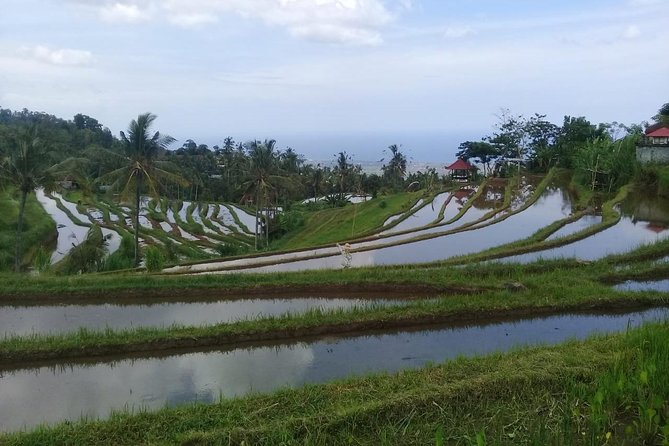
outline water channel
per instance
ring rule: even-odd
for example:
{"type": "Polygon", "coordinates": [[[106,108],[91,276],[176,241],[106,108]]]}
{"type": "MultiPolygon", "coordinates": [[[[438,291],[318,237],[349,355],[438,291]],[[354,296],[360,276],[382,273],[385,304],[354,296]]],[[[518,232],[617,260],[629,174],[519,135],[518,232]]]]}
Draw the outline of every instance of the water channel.
{"type": "Polygon", "coordinates": [[[666,320],[669,316],[669,308],[656,308],[651,310],[612,314],[570,314],[547,317],[493,322],[483,325],[448,327],[341,338],[331,338],[287,344],[247,346],[221,351],[194,352],[158,358],[127,359],[98,363],[71,363],[35,368],[0,371],[0,429],[7,431],[33,427],[38,424],[78,419],[82,416],[95,418],[108,416],[113,409],[153,409],[192,402],[215,402],[220,396],[229,397],[242,395],[252,392],[267,392],[286,387],[296,387],[306,383],[319,383],[355,375],[423,367],[430,362],[440,362],[463,355],[474,355],[507,350],[522,346],[559,343],[569,339],[583,339],[595,333],[619,332],[647,321],[666,320]]]}

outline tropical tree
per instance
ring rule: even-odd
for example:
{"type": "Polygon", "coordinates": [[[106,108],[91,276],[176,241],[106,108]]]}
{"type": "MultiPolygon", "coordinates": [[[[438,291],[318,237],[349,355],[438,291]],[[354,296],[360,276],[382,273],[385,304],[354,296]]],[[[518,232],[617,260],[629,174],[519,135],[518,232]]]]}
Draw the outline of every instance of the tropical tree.
{"type": "Polygon", "coordinates": [[[656,122],[669,125],[669,102],[664,104],[663,104],[658,111],[658,112],[653,118],[656,122]]]}
{"type": "Polygon", "coordinates": [[[172,137],[160,134],[160,132],[151,133],[151,127],[157,116],[150,113],[144,113],[130,123],[126,133],[120,131],[120,137],[124,153],[109,152],[123,165],[98,178],[100,182],[111,182],[111,190],[121,190],[121,198],[134,198],[135,213],[134,218],[134,261],[137,266],[140,260],[139,241],[139,235],[140,198],[142,191],[146,191],[155,198],[159,199],[159,189],[167,183],[174,183],[184,186],[188,184],[187,180],[177,173],[177,168],[167,161],[158,159],[171,143],[175,141],[172,137]]]}
{"type": "Polygon", "coordinates": [[[401,146],[394,144],[388,147],[390,154],[390,160],[382,168],[384,178],[395,188],[400,188],[406,174],[407,162],[406,156],[401,151],[401,146]]]}
{"type": "Polygon", "coordinates": [[[269,222],[270,218],[268,206],[272,197],[271,194],[275,192],[278,186],[288,186],[290,180],[281,174],[282,172],[278,167],[278,155],[275,151],[276,140],[266,140],[262,142],[256,140],[245,144],[248,151],[248,160],[247,181],[243,183],[244,193],[244,198],[249,198],[255,196],[254,202],[256,207],[255,232],[255,249],[258,249],[258,240],[261,235],[261,230],[264,229],[265,244],[269,243],[269,222]],[[265,228],[261,227],[262,210],[265,210],[265,228]]]}
{"type": "Polygon", "coordinates": [[[15,272],[20,272],[22,253],[22,235],[26,202],[29,194],[41,187],[48,189],[53,186],[53,177],[50,170],[51,166],[50,149],[39,137],[35,126],[19,128],[8,140],[3,152],[2,159],[0,163],[0,183],[15,188],[19,194],[19,210],[17,224],[14,263],[15,272]]]}
{"type": "Polygon", "coordinates": [[[466,161],[473,159],[478,163],[482,165],[484,170],[484,175],[491,173],[491,163],[495,161],[501,154],[498,148],[494,145],[485,141],[466,141],[461,143],[456,154],[457,157],[466,161]]]}
{"type": "Polygon", "coordinates": [[[339,200],[343,200],[346,192],[347,182],[352,172],[353,168],[352,159],[350,155],[349,156],[345,150],[335,155],[336,163],[333,174],[336,178],[339,191],[339,200]]]}

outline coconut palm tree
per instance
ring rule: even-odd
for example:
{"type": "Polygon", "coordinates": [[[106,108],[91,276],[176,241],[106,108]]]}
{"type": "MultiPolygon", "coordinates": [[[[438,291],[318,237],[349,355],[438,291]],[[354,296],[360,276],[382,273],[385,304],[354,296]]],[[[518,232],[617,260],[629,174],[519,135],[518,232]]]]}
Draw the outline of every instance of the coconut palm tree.
{"type": "Polygon", "coordinates": [[[151,133],[151,127],[157,116],[150,113],[144,113],[130,123],[126,133],[120,132],[121,142],[123,146],[123,154],[111,152],[122,165],[99,178],[99,182],[111,182],[111,190],[121,190],[121,198],[133,198],[135,210],[134,221],[134,231],[135,245],[134,249],[135,265],[139,264],[140,255],[139,248],[139,235],[140,197],[143,190],[147,190],[154,198],[159,199],[159,188],[167,183],[174,183],[184,186],[188,184],[187,180],[177,173],[177,168],[167,161],[156,159],[175,140],[169,136],[160,134],[160,132],[151,133]]]}
{"type": "MultiPolygon", "coordinates": [[[[248,180],[243,183],[244,193],[245,198],[255,196],[256,213],[255,230],[255,248],[258,249],[258,239],[261,231],[260,222],[262,210],[267,207],[278,186],[290,186],[290,179],[282,175],[282,171],[278,168],[278,156],[274,149],[276,142],[275,140],[265,140],[264,142],[254,141],[245,144],[248,151],[248,180]]],[[[269,213],[265,214],[265,243],[267,244],[269,240],[269,213]]]]}
{"type": "Polygon", "coordinates": [[[394,188],[399,188],[406,174],[407,162],[406,156],[401,151],[401,146],[394,144],[388,147],[391,157],[388,163],[382,167],[383,173],[386,178],[394,188]]]}
{"type": "Polygon", "coordinates": [[[16,272],[20,272],[22,253],[22,235],[25,207],[28,195],[41,187],[49,189],[53,186],[53,177],[50,172],[51,164],[50,149],[38,136],[36,127],[19,128],[15,134],[10,136],[0,163],[0,183],[16,188],[20,196],[15,248],[14,267],[16,272]]]}

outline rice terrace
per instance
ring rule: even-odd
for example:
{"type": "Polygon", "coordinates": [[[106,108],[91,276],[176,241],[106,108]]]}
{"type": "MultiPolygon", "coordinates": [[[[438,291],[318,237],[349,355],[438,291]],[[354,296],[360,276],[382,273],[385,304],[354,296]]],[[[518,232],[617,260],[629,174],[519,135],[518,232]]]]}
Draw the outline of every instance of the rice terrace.
{"type": "MultiPolygon", "coordinates": [[[[15,122],[42,116],[11,113],[5,127],[9,135],[3,170],[5,269],[19,268],[3,274],[0,317],[4,338],[0,341],[2,441],[9,444],[80,443],[337,443],[353,437],[362,442],[507,442],[580,441],[661,442],[667,439],[666,362],[669,277],[669,201],[664,190],[665,167],[636,161],[637,147],[651,139],[631,129],[623,139],[612,139],[603,127],[589,126],[594,138],[573,146],[572,167],[539,166],[536,162],[500,164],[485,176],[451,168],[464,178],[419,172],[406,178],[406,161],[396,145],[376,188],[357,187],[371,177],[353,168],[343,152],[332,169],[297,164],[297,172],[280,168],[285,152],[273,151],[273,141],[253,142],[211,157],[238,156],[253,170],[268,169],[247,183],[253,197],[232,202],[205,199],[183,183],[178,167],[187,157],[149,166],[177,182],[176,197],[163,196],[131,168],[107,169],[134,188],[114,193],[116,182],[102,189],[89,173],[106,169],[75,157],[44,167],[43,181],[17,201],[25,187],[10,168],[24,154],[47,146],[15,122]],[[595,162],[612,166],[609,170],[588,169],[589,150],[600,151],[595,162]],[[11,244],[18,226],[21,232],[18,263],[12,262],[11,244]],[[284,197],[262,182],[272,176],[287,189],[284,197]],[[338,180],[329,189],[309,181],[329,175],[338,180]]],[[[114,162],[115,144],[129,155],[137,145],[146,151],[161,148],[156,140],[131,141],[125,135],[109,149],[91,148],[114,162]]],[[[154,116],[142,114],[128,129],[132,139],[146,135],[154,116]]],[[[662,114],[646,133],[663,129],[662,114]]],[[[467,159],[472,143],[462,143],[460,156],[467,159]]],[[[556,140],[573,124],[567,119],[556,140]]]]}
{"type": "Polygon", "coordinates": [[[616,1],[610,13],[592,5],[530,5],[392,0],[107,2],[9,1],[0,24],[15,41],[0,37],[0,106],[0,445],[669,445],[669,104],[656,96],[633,102],[668,66],[619,65],[631,49],[648,57],[645,42],[666,42],[668,32],[657,18],[669,12],[666,1],[616,1]],[[52,46],[72,38],[96,51],[52,46]],[[29,33],[54,45],[31,44],[29,33]],[[590,20],[597,15],[607,37],[590,20]],[[514,108],[492,107],[502,99],[514,108]]]}

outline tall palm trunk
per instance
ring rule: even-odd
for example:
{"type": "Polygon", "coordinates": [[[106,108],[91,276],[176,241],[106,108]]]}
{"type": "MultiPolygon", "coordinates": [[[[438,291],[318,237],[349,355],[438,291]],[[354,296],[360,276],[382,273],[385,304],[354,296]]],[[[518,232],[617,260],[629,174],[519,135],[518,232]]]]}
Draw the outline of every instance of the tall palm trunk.
{"type": "Polygon", "coordinates": [[[266,206],[265,204],[266,209],[265,222],[265,246],[269,246],[269,232],[270,212],[269,197],[266,196],[264,202],[265,200],[266,206]]]}
{"type": "Polygon", "coordinates": [[[256,201],[255,199],[256,208],[255,217],[256,215],[255,224],[255,249],[257,252],[258,248],[258,244],[259,226],[259,214],[260,196],[258,188],[256,190],[256,201]]]}
{"type": "Polygon", "coordinates": [[[134,225],[135,225],[134,231],[135,239],[135,245],[134,260],[135,266],[139,266],[139,227],[140,205],[140,196],[142,183],[142,179],[141,175],[138,175],[136,183],[135,204],[136,212],[134,225]]]}
{"type": "Polygon", "coordinates": [[[21,198],[17,225],[16,240],[15,265],[14,264],[15,272],[20,272],[22,255],[22,232],[24,216],[26,200],[28,195],[28,191],[23,190],[21,193],[21,198]]]}

